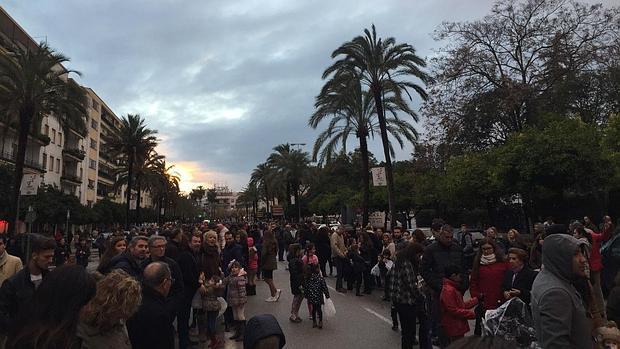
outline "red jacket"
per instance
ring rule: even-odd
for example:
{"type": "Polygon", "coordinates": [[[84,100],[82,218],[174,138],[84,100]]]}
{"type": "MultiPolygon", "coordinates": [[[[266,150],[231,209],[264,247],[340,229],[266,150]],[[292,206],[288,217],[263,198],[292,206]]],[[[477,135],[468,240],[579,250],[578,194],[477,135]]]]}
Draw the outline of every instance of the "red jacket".
{"type": "Polygon", "coordinates": [[[502,283],[504,277],[505,271],[509,269],[509,263],[505,262],[497,262],[489,265],[480,265],[478,277],[471,276],[470,285],[470,291],[471,297],[479,298],[480,294],[485,294],[484,303],[485,310],[495,309],[504,302],[502,283]]]}
{"type": "Polygon", "coordinates": [[[466,334],[470,330],[468,322],[468,319],[475,319],[475,314],[473,310],[471,310],[478,302],[476,298],[473,298],[466,302],[463,301],[463,296],[457,288],[456,283],[449,279],[445,278],[443,280],[443,286],[440,297],[441,307],[441,321],[446,335],[451,337],[462,336],[466,334]]]}
{"type": "Polygon", "coordinates": [[[607,228],[604,228],[601,233],[597,233],[593,231],[590,232],[592,239],[592,245],[590,257],[590,271],[598,271],[602,270],[602,260],[600,252],[601,243],[602,244],[611,238],[611,230],[607,228]]]}

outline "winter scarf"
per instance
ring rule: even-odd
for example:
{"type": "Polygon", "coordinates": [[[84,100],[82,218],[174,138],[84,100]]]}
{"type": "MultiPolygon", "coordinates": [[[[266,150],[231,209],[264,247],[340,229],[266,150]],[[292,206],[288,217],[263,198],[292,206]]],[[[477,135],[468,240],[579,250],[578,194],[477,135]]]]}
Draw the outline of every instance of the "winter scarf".
{"type": "Polygon", "coordinates": [[[496,262],[496,258],[495,254],[492,254],[488,255],[482,255],[480,260],[480,264],[483,265],[488,265],[492,264],[496,262]]]}

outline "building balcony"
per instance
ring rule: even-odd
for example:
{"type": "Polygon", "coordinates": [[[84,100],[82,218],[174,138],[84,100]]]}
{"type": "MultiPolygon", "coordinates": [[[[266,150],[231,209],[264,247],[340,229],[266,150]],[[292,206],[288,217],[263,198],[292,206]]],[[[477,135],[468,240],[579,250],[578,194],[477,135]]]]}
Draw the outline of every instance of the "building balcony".
{"type": "Polygon", "coordinates": [[[82,183],[82,179],[81,176],[80,176],[75,173],[69,172],[64,172],[64,170],[61,177],[61,181],[69,183],[76,185],[80,185],[82,183]]]}
{"type": "MultiPolygon", "coordinates": [[[[46,172],[45,169],[39,159],[35,159],[31,157],[26,156],[24,160],[24,167],[32,169],[42,173],[46,172]]],[[[6,150],[4,152],[0,152],[0,159],[15,164],[16,160],[17,154],[6,150]]]]}
{"type": "Polygon", "coordinates": [[[68,157],[77,161],[83,161],[85,157],[85,152],[82,150],[75,148],[66,148],[62,150],[62,152],[63,156],[68,157]]]}

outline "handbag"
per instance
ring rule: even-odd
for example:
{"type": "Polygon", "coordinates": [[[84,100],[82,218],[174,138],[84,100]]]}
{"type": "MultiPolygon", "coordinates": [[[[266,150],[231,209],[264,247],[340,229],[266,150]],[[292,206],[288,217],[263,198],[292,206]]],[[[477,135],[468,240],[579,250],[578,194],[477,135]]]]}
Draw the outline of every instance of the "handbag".
{"type": "Polygon", "coordinates": [[[335,317],[336,313],[336,310],[333,302],[331,298],[326,298],[324,294],[323,296],[324,300],[324,307],[323,311],[326,318],[331,318],[335,317]]]}

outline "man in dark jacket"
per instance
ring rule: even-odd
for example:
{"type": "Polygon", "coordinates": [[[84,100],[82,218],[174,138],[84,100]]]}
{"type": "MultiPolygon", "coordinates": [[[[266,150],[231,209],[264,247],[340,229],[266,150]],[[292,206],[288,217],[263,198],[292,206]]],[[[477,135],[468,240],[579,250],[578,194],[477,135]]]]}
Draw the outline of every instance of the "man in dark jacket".
{"type": "MultiPolygon", "coordinates": [[[[193,251],[199,251],[201,244],[200,234],[191,237],[191,246],[185,241],[180,241],[178,255],[176,261],[178,264],[182,275],[184,286],[183,296],[178,315],[179,348],[184,349],[188,347],[190,343],[189,336],[189,327],[188,323],[190,317],[192,301],[195,294],[199,287],[199,270],[196,257],[193,251]]],[[[181,234],[176,237],[182,240],[187,238],[181,234]]]]}
{"type": "Polygon", "coordinates": [[[538,342],[543,348],[592,348],[591,323],[587,317],[582,300],[573,283],[586,277],[587,260],[583,253],[584,243],[567,234],[554,234],[544,238],[543,268],[534,281],[531,294],[531,302],[532,316],[538,342]]]}
{"type": "Polygon", "coordinates": [[[243,257],[243,253],[241,245],[237,244],[234,239],[233,235],[230,231],[225,234],[225,246],[222,252],[222,263],[221,268],[226,276],[230,275],[229,274],[228,267],[229,263],[235,260],[239,262],[242,266],[245,266],[245,262],[243,257]]]}
{"type": "Polygon", "coordinates": [[[110,262],[110,267],[104,273],[108,272],[115,269],[120,269],[126,272],[133,277],[139,280],[142,276],[142,261],[146,258],[146,254],[148,247],[148,239],[143,236],[136,236],[130,241],[128,250],[112,258],[110,262]]]}
{"type": "MultiPolygon", "coordinates": [[[[437,241],[434,242],[425,249],[421,264],[421,274],[425,282],[431,288],[431,324],[434,337],[439,337],[443,344],[447,343],[447,339],[443,334],[441,327],[441,309],[439,300],[443,284],[442,278],[445,272],[445,268],[450,265],[463,266],[464,264],[462,249],[457,244],[453,242],[453,228],[449,225],[445,224],[441,228],[437,237],[437,241]]],[[[465,285],[462,285],[462,289],[467,289],[467,283],[468,277],[463,277],[465,285]]]]}
{"type": "Polygon", "coordinates": [[[34,293],[43,280],[53,260],[56,243],[54,239],[45,237],[37,234],[31,234],[31,254],[27,266],[5,281],[0,289],[0,333],[5,334],[8,332],[10,326],[14,321],[21,308],[31,300],[34,293]]]}
{"type": "Polygon", "coordinates": [[[138,310],[127,322],[127,327],[129,338],[133,348],[166,349],[174,349],[174,331],[173,324],[174,314],[170,313],[169,309],[166,305],[166,299],[174,282],[170,269],[164,262],[155,262],[146,266],[142,280],[143,287],[142,292],[142,302],[138,310]]]}
{"type": "Polygon", "coordinates": [[[171,313],[176,314],[180,308],[183,299],[184,291],[184,283],[181,270],[177,262],[172,259],[165,256],[167,241],[163,236],[153,235],[148,240],[148,245],[150,256],[143,261],[141,265],[146,266],[153,262],[161,262],[166,264],[169,268],[174,282],[172,283],[170,291],[167,296],[167,305],[170,309],[171,313]]]}

